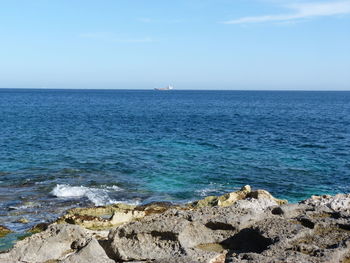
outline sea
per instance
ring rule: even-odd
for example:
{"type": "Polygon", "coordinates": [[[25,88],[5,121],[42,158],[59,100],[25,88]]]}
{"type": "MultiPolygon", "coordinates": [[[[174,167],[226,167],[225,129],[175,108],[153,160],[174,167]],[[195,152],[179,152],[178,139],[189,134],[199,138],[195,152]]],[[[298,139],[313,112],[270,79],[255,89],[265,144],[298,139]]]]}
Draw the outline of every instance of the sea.
{"type": "Polygon", "coordinates": [[[342,193],[350,192],[350,92],[286,91],[217,91],[179,90],[165,91],[143,90],[88,90],[0,89],[0,223],[15,232],[0,240],[0,249],[6,249],[29,228],[38,223],[53,220],[69,208],[80,206],[104,205],[116,203],[141,204],[157,201],[184,203],[210,195],[219,195],[236,190],[248,184],[257,189],[265,189],[271,192],[274,196],[296,202],[314,195],[342,193]]]}

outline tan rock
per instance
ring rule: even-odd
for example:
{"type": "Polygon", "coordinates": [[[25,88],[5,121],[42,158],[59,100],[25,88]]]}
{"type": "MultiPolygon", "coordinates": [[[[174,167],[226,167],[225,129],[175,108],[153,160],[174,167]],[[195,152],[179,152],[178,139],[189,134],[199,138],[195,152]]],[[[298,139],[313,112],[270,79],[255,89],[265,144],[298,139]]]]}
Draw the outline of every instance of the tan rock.
{"type": "Polygon", "coordinates": [[[107,206],[103,206],[86,208],[77,208],[69,210],[65,215],[56,220],[56,223],[66,223],[80,225],[86,228],[96,230],[102,230],[121,225],[121,224],[141,219],[147,215],[162,213],[171,207],[174,208],[180,208],[179,206],[175,206],[165,202],[159,202],[157,203],[152,203],[147,205],[139,206],[134,206],[123,204],[116,204],[107,206]]]}
{"type": "Polygon", "coordinates": [[[242,187],[241,190],[224,195],[220,196],[218,199],[218,205],[223,207],[232,205],[233,204],[239,200],[242,200],[246,198],[247,194],[249,194],[251,191],[251,187],[248,185],[242,187]]]}
{"type": "Polygon", "coordinates": [[[226,261],[226,254],[228,253],[225,253],[221,254],[210,260],[209,263],[225,263],[226,261]]]}
{"type": "Polygon", "coordinates": [[[142,218],[147,214],[143,211],[137,211],[128,210],[124,211],[115,211],[110,221],[110,224],[114,226],[116,226],[126,222],[128,222],[142,218]]]}
{"type": "Polygon", "coordinates": [[[207,196],[209,197],[205,197],[204,199],[193,202],[191,205],[192,206],[196,208],[206,207],[210,207],[218,205],[218,197],[216,196],[207,196]]]}
{"type": "Polygon", "coordinates": [[[76,214],[66,214],[58,219],[55,223],[56,223],[60,224],[65,223],[83,226],[84,227],[88,229],[103,229],[112,227],[112,226],[109,219],[105,219],[97,216],[93,216],[76,214]]]}
{"type": "Polygon", "coordinates": [[[21,218],[19,219],[15,222],[25,224],[29,223],[29,220],[25,218],[21,218]]]}
{"type": "Polygon", "coordinates": [[[251,188],[249,185],[245,185],[247,186],[242,187],[239,191],[228,193],[221,196],[209,196],[204,198],[204,199],[196,201],[190,204],[189,206],[193,208],[211,207],[216,206],[221,206],[223,207],[230,206],[239,200],[245,199],[247,195],[247,194],[251,192],[251,188]]]}
{"type": "Polygon", "coordinates": [[[267,191],[263,190],[259,190],[253,191],[249,185],[243,187],[238,191],[229,193],[219,196],[209,196],[201,200],[196,201],[190,204],[189,207],[194,208],[211,207],[216,206],[225,207],[230,206],[234,204],[238,201],[247,199],[248,198],[262,199],[266,199],[274,201],[279,205],[286,204],[288,200],[283,200],[275,198],[267,191]]]}
{"type": "Polygon", "coordinates": [[[111,216],[117,211],[133,210],[137,207],[134,205],[130,205],[119,203],[116,204],[104,206],[91,207],[83,208],[74,208],[67,211],[67,214],[75,214],[93,216],[107,216],[107,215],[111,216]]]}

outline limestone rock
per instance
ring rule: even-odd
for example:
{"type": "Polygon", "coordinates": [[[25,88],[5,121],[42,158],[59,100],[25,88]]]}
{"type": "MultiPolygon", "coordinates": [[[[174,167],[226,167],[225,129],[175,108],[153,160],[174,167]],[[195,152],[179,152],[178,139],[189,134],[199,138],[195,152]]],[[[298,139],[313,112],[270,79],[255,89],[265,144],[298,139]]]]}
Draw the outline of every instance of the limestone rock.
{"type": "Polygon", "coordinates": [[[165,211],[170,208],[181,207],[164,202],[156,202],[145,205],[139,206],[134,206],[123,204],[117,204],[106,206],[101,206],[94,208],[77,208],[69,210],[65,215],[56,220],[56,223],[62,223],[77,224],[89,229],[100,230],[108,229],[122,224],[126,222],[134,221],[142,218],[148,215],[154,214],[161,213],[165,211]]]}
{"type": "Polygon", "coordinates": [[[349,212],[350,210],[350,194],[338,194],[334,196],[327,195],[319,196],[312,196],[311,198],[304,201],[302,203],[307,205],[316,206],[321,207],[319,206],[324,206],[330,209],[335,212],[345,211],[349,212]]]}
{"type": "Polygon", "coordinates": [[[240,200],[245,199],[247,196],[251,191],[251,187],[249,185],[245,185],[247,186],[242,187],[239,191],[230,193],[219,197],[218,200],[218,205],[221,206],[229,206],[240,200]]]}
{"type": "Polygon", "coordinates": [[[97,216],[93,216],[82,214],[73,214],[67,213],[69,214],[64,215],[58,219],[55,223],[62,224],[70,224],[79,225],[84,227],[88,229],[104,229],[112,227],[112,224],[111,224],[109,219],[107,219],[97,216]]]}
{"type": "Polygon", "coordinates": [[[87,241],[85,240],[81,240],[82,244],[85,244],[75,253],[70,255],[61,262],[63,263],[84,263],[88,262],[101,263],[114,263],[115,261],[109,258],[106,253],[104,249],[103,249],[95,238],[91,239],[87,241]]]}
{"type": "Polygon", "coordinates": [[[266,210],[267,208],[275,206],[278,206],[278,204],[274,199],[270,199],[260,198],[258,199],[249,199],[241,200],[237,201],[235,205],[240,208],[243,209],[251,210],[255,212],[262,212],[266,210]]]}
{"type": "Polygon", "coordinates": [[[114,212],[119,211],[133,210],[137,207],[135,205],[131,205],[120,203],[104,206],[90,207],[86,207],[74,208],[67,211],[67,214],[75,214],[91,216],[99,216],[112,215],[114,212]]]}
{"type": "Polygon", "coordinates": [[[122,225],[111,231],[109,235],[109,239],[111,243],[111,247],[115,254],[117,259],[126,261],[131,260],[157,260],[161,262],[166,262],[170,259],[176,260],[171,262],[191,262],[205,262],[219,253],[211,251],[202,251],[196,248],[199,245],[205,243],[212,243],[219,242],[230,236],[231,231],[216,231],[207,227],[199,222],[192,222],[180,216],[174,216],[169,210],[169,214],[155,215],[148,218],[144,218],[143,220],[122,225]]]}
{"type": "Polygon", "coordinates": [[[109,239],[111,243],[111,247],[118,259],[123,260],[137,260],[152,259],[177,258],[184,255],[180,244],[178,238],[179,229],[184,227],[187,222],[184,220],[174,218],[172,221],[163,222],[156,220],[154,222],[149,221],[145,224],[138,222],[134,222],[118,227],[110,232],[109,239]]]}
{"type": "Polygon", "coordinates": [[[190,205],[190,206],[195,208],[208,207],[217,206],[219,201],[217,196],[208,196],[201,200],[196,201],[191,204],[190,205]]]}
{"type": "MultiPolygon", "coordinates": [[[[240,207],[206,207],[196,210],[186,210],[170,209],[161,214],[155,214],[144,218],[136,222],[132,222],[124,224],[111,231],[109,235],[109,240],[112,248],[118,260],[126,261],[135,260],[155,260],[161,262],[166,262],[170,259],[175,260],[170,262],[209,262],[210,260],[223,253],[223,249],[209,249],[207,248],[220,247],[220,243],[227,239],[238,231],[233,225],[238,225],[242,219],[239,215],[241,208],[240,207]],[[205,244],[213,244],[211,247],[205,244]],[[229,224],[226,220],[231,221],[229,224]]],[[[244,215],[249,212],[245,211],[244,215]]]]}
{"type": "Polygon", "coordinates": [[[222,253],[224,254],[221,254],[215,257],[208,262],[210,263],[225,263],[226,261],[226,257],[227,253],[222,253]]]}
{"type": "Polygon", "coordinates": [[[233,192],[219,196],[209,196],[201,200],[196,201],[188,205],[193,208],[220,206],[223,207],[230,206],[241,200],[252,198],[259,199],[265,199],[270,200],[275,202],[279,205],[286,204],[288,200],[281,200],[274,197],[268,192],[264,190],[259,190],[253,191],[249,185],[245,185],[247,186],[242,187],[239,191],[233,192]]]}
{"type": "Polygon", "coordinates": [[[135,211],[129,210],[131,211],[121,211],[123,212],[118,211],[115,212],[110,220],[110,224],[116,226],[126,222],[129,222],[138,219],[142,218],[147,214],[143,211],[135,211]]]}
{"type": "Polygon", "coordinates": [[[178,241],[183,248],[194,248],[199,245],[205,243],[214,243],[219,241],[223,238],[222,237],[219,233],[219,231],[215,232],[215,231],[209,228],[204,225],[197,222],[189,222],[189,223],[184,226],[184,227],[178,235],[178,241]]]}
{"type": "Polygon", "coordinates": [[[247,185],[243,187],[238,191],[222,195],[223,196],[209,196],[201,200],[196,201],[190,204],[191,207],[195,208],[219,206],[229,206],[239,200],[245,199],[247,194],[251,191],[251,186],[247,185]]]}
{"type": "Polygon", "coordinates": [[[239,191],[217,197],[209,197],[188,205],[178,206],[167,203],[156,203],[135,207],[125,207],[117,205],[96,208],[96,212],[92,208],[71,210],[66,216],[64,222],[84,224],[91,226],[95,222],[105,224],[106,230],[88,230],[76,225],[54,224],[47,227],[43,225],[39,230],[41,232],[18,242],[13,249],[6,253],[0,254],[0,262],[10,263],[15,262],[56,262],[67,263],[94,262],[109,263],[113,262],[192,263],[220,263],[227,262],[250,263],[277,263],[281,262],[304,263],[350,262],[350,195],[316,196],[297,204],[287,204],[282,200],[277,199],[265,190],[252,190],[247,186],[239,191]],[[110,218],[101,215],[108,211],[110,218]]]}
{"type": "Polygon", "coordinates": [[[276,202],[278,205],[282,205],[288,203],[288,202],[289,201],[285,200],[278,199],[272,196],[268,191],[264,190],[255,190],[257,191],[252,191],[247,194],[247,198],[264,199],[272,200],[276,202]]]}
{"type": "Polygon", "coordinates": [[[60,259],[64,257],[71,252],[71,246],[72,242],[87,235],[86,232],[82,227],[71,225],[51,225],[46,231],[33,235],[23,240],[18,242],[10,252],[4,254],[0,254],[0,262],[7,260],[21,261],[30,262],[44,262],[50,260],[55,260],[60,259]]]}

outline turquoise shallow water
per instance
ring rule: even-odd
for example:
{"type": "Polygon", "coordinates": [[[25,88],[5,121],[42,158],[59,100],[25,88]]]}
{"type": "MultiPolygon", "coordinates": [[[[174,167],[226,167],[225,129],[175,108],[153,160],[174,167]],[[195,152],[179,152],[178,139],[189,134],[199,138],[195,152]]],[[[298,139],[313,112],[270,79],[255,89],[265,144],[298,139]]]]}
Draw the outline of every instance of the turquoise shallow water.
{"type": "Polygon", "coordinates": [[[176,91],[164,92],[133,90],[18,90],[0,89],[0,223],[21,232],[36,223],[54,218],[65,209],[73,206],[124,202],[141,203],[159,200],[185,202],[208,195],[225,193],[237,189],[246,184],[269,190],[278,197],[294,202],[315,194],[350,192],[350,92],[284,92],[252,91],[176,91]],[[21,217],[29,218],[30,224],[15,223],[21,217]]]}

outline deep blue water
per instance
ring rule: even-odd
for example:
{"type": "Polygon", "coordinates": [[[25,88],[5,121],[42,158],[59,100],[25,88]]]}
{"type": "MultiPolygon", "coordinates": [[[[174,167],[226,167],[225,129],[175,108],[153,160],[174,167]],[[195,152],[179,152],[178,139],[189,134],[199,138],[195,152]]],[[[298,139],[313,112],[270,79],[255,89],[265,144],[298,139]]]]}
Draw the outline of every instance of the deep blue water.
{"type": "Polygon", "coordinates": [[[269,190],[277,197],[297,201],[314,194],[350,192],[350,92],[204,91],[172,91],[168,92],[125,90],[20,90],[0,89],[0,223],[18,230],[24,229],[35,223],[54,217],[68,207],[79,205],[100,204],[118,201],[135,202],[145,202],[163,200],[184,202],[204,196],[232,191],[246,184],[269,190]],[[14,222],[22,217],[30,219],[30,223],[25,225],[14,222]]]}

